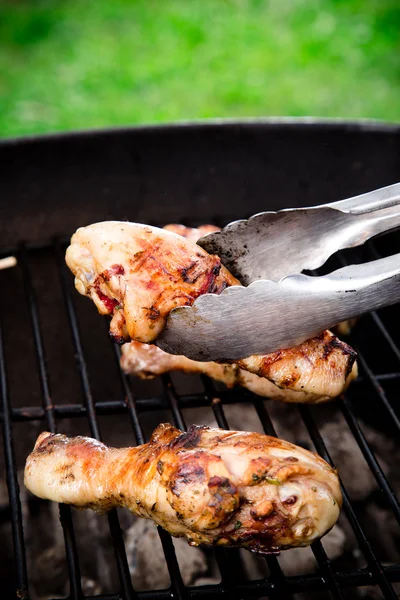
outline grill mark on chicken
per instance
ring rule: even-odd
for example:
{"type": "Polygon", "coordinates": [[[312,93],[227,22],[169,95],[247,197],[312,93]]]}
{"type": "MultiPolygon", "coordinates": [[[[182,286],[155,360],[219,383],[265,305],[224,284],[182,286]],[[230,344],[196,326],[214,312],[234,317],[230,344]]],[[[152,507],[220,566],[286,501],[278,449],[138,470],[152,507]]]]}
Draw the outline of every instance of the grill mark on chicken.
{"type": "Polygon", "coordinates": [[[187,283],[194,283],[198,278],[201,274],[201,266],[199,265],[199,261],[193,261],[189,266],[182,268],[181,272],[183,281],[187,283]],[[197,271],[196,269],[197,266],[197,271]]]}
{"type": "Polygon", "coordinates": [[[149,443],[135,448],[110,448],[95,440],[83,437],[68,438],[60,434],[54,435],[44,432],[39,437],[25,467],[25,484],[30,491],[40,497],[102,512],[118,506],[126,507],[139,516],[151,519],[175,536],[185,536],[191,545],[203,544],[241,546],[258,553],[274,553],[289,547],[308,545],[331,529],[338,517],[342,500],[336,472],[316,454],[264,434],[228,431],[192,426],[186,434],[167,424],[162,424],[154,431],[149,443]]]}
{"type": "Polygon", "coordinates": [[[204,426],[199,426],[195,428],[193,427],[188,430],[177,437],[173,439],[170,443],[170,449],[178,449],[183,448],[187,449],[192,448],[196,448],[199,444],[201,437],[201,432],[204,426]]]}
{"type": "Polygon", "coordinates": [[[151,250],[146,251],[144,250],[140,250],[133,255],[133,257],[128,259],[128,262],[130,266],[129,272],[132,274],[141,268],[146,260],[147,260],[149,253],[151,250]]]}
{"type": "MultiPolygon", "coordinates": [[[[346,377],[350,374],[353,365],[357,358],[357,354],[353,348],[346,343],[340,340],[334,336],[334,337],[327,342],[324,346],[324,353],[323,358],[326,359],[339,348],[341,353],[348,355],[350,359],[347,364],[346,377]]],[[[319,339],[323,340],[324,333],[319,336],[319,339]]]]}
{"type": "MultiPolygon", "coordinates": [[[[221,264],[218,258],[218,264],[214,265],[210,271],[205,275],[203,284],[198,288],[194,295],[192,294],[193,301],[201,295],[208,293],[221,293],[221,291],[227,287],[227,283],[223,281],[224,282],[218,282],[217,279],[220,273],[221,269],[221,264]]],[[[186,272],[184,276],[182,274],[182,280],[186,283],[194,284],[204,274],[199,263],[196,263],[198,267],[198,272],[191,278],[187,276],[186,272]]]]}
{"type": "Polygon", "coordinates": [[[188,484],[199,484],[205,482],[205,472],[203,467],[192,463],[187,464],[183,463],[179,468],[176,473],[174,480],[170,482],[169,487],[172,493],[178,497],[180,496],[180,489],[188,484]]]}

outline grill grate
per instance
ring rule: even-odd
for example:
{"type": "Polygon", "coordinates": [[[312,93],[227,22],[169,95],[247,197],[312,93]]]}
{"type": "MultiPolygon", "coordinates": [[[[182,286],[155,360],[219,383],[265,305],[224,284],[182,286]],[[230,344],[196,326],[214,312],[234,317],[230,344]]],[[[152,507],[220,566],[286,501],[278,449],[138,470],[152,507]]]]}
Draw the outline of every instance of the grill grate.
{"type": "MultiPolygon", "coordinates": [[[[266,434],[277,435],[268,411],[269,402],[241,389],[220,390],[206,377],[200,377],[201,391],[196,393],[179,394],[171,376],[161,376],[162,393],[148,398],[134,393],[131,380],[118,369],[122,395],[121,399],[104,399],[96,401],[93,393],[82,338],[77,295],[73,290],[71,277],[64,264],[64,247],[57,241],[53,246],[31,249],[22,246],[17,249],[18,265],[16,269],[22,277],[32,339],[35,352],[42,397],[41,405],[12,406],[7,378],[7,347],[0,322],[0,377],[4,455],[14,550],[15,582],[18,598],[29,598],[26,552],[17,474],[16,441],[12,428],[18,423],[40,422],[40,428],[55,432],[61,428],[65,419],[87,418],[91,436],[101,439],[99,417],[115,415],[129,419],[133,434],[132,444],[146,442],[142,420],[145,414],[168,410],[173,423],[180,428],[186,428],[185,411],[190,408],[210,407],[220,428],[230,428],[224,407],[241,401],[253,406],[266,434]],[[71,336],[82,392],[83,402],[59,404],[53,402],[43,334],[43,318],[40,314],[35,288],[37,255],[46,252],[58,271],[65,306],[57,306],[57,310],[66,312],[70,331],[62,334],[71,336]]],[[[231,598],[249,598],[276,597],[287,600],[302,592],[323,591],[329,597],[336,599],[351,598],[352,588],[360,586],[378,586],[384,598],[394,599],[398,597],[392,584],[400,581],[400,564],[383,565],[371,541],[363,530],[354,505],[343,486],[344,511],[366,562],[365,568],[342,570],[325,553],[323,541],[314,543],[312,549],[319,568],[317,573],[287,577],[282,570],[278,559],[273,556],[266,558],[269,575],[266,579],[247,581],[243,573],[240,550],[215,549],[214,554],[221,576],[221,583],[207,586],[186,586],[183,581],[171,536],[162,530],[158,530],[171,581],[171,588],[151,591],[137,591],[133,588],[123,536],[117,511],[112,511],[107,516],[117,567],[120,587],[111,594],[91,597],[105,600],[166,599],[214,598],[220,596],[231,598]]],[[[400,504],[357,420],[357,397],[352,394],[359,389],[379,413],[385,430],[399,436],[400,420],[384,388],[386,384],[397,384],[400,380],[400,352],[392,332],[378,313],[364,317],[365,327],[379,336],[390,355],[390,370],[383,368],[378,373],[365,354],[362,339],[358,348],[361,376],[351,387],[345,398],[336,402],[378,485],[384,502],[400,524],[400,504]]],[[[70,586],[69,599],[84,600],[81,583],[81,569],[72,511],[68,506],[60,505],[60,520],[63,531],[70,586]]],[[[291,410],[298,413],[317,452],[332,465],[331,458],[317,422],[319,407],[291,406],[291,410]]],[[[376,259],[379,255],[375,246],[370,244],[360,251],[363,258],[376,259]]],[[[119,364],[119,348],[114,347],[115,360],[119,364]]],[[[1,310],[3,326],[7,315],[1,310]]],[[[101,327],[99,316],[96,323],[101,327]]]]}

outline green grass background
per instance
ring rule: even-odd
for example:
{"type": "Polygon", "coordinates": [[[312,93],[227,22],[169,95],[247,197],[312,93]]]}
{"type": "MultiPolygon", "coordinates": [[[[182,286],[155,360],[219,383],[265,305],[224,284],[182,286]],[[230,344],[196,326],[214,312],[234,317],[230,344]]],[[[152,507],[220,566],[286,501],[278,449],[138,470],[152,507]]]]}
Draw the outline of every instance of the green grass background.
{"type": "Polygon", "coordinates": [[[311,116],[380,119],[400,122],[400,0],[63,0],[0,0],[0,137],[60,130],[217,117],[278,116],[311,116]]]}

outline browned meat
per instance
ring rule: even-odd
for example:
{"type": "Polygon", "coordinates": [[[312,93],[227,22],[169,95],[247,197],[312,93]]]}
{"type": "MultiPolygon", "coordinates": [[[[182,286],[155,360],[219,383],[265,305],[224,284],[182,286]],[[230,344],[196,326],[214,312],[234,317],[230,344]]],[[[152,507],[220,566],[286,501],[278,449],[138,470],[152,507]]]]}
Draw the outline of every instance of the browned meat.
{"type": "MultiPolygon", "coordinates": [[[[255,363],[247,364],[249,368],[270,370],[263,377],[240,368],[238,364],[232,364],[194,361],[184,356],[168,354],[156,346],[133,341],[122,346],[121,367],[125,373],[144,379],[150,379],[168,372],[177,371],[194,374],[203,374],[230,387],[239,385],[261,396],[286,402],[303,403],[320,403],[331,399],[335,391],[332,385],[339,385],[339,392],[344,388],[339,376],[330,378],[330,374],[333,368],[329,363],[334,361],[334,357],[329,358],[327,363],[320,359],[320,365],[315,367],[311,361],[303,371],[295,367],[292,360],[288,359],[285,370],[285,359],[280,364],[277,357],[267,366],[267,357],[259,357],[265,359],[265,364],[259,366],[256,362],[258,357],[253,357],[255,363]],[[320,383],[324,385],[331,395],[304,392],[304,388],[315,387],[320,383]],[[289,370],[289,365],[299,378],[289,383],[296,389],[285,388],[285,377],[289,370]],[[273,381],[279,381],[283,387],[279,387],[273,381]],[[303,380],[310,377],[308,384],[303,380]]],[[[347,378],[346,387],[356,374],[356,364],[347,378]]],[[[314,362],[319,361],[314,350],[311,357],[314,362]]]]}
{"type": "Polygon", "coordinates": [[[25,467],[25,486],[39,497],[104,512],[116,506],[126,507],[139,516],[151,519],[177,537],[185,536],[191,545],[207,544],[245,547],[254,552],[271,553],[292,547],[308,545],[329,531],[337,520],[342,501],[338,478],[335,471],[317,455],[284,441],[258,433],[227,431],[193,425],[186,434],[165,423],[155,430],[149,443],[135,448],[114,449],[94,440],[82,437],[70,438],[45,432],[40,435],[25,467]]]}
{"type": "MultiPolygon", "coordinates": [[[[199,295],[206,293],[220,293],[228,286],[241,284],[222,266],[219,258],[208,254],[193,242],[193,237],[200,235],[198,230],[181,230],[187,237],[175,233],[179,225],[168,226],[175,231],[168,231],[143,225],[120,222],[103,222],[79,229],[74,235],[66,254],[66,261],[75,276],[75,284],[78,291],[91,297],[102,314],[112,315],[110,334],[118,342],[131,340],[148,343],[155,341],[165,324],[169,312],[177,306],[191,305],[199,295]]],[[[331,397],[340,393],[355,375],[357,369],[351,370],[357,354],[331,334],[326,333],[295,348],[281,352],[277,361],[277,353],[263,357],[250,357],[240,362],[241,368],[271,379],[276,386],[321,397],[331,397]],[[306,375],[299,378],[296,370],[306,368],[306,375]],[[324,357],[330,359],[324,364],[324,357]]]]}
{"type": "Polygon", "coordinates": [[[330,331],[325,331],[320,335],[294,348],[280,350],[264,356],[253,356],[237,361],[238,366],[261,377],[265,377],[280,387],[300,392],[306,390],[310,393],[318,394],[322,392],[329,397],[334,397],[340,394],[357,373],[353,367],[356,354],[352,348],[337,338],[330,331]]]}
{"type": "Polygon", "coordinates": [[[66,261],[75,276],[75,284],[78,291],[91,297],[101,314],[113,315],[110,327],[110,335],[118,342],[133,340],[149,343],[155,340],[164,327],[167,316],[172,309],[178,306],[191,305],[198,296],[205,293],[219,293],[228,286],[240,284],[225,268],[218,257],[210,255],[194,243],[173,232],[138,224],[112,221],[100,223],[79,229],[73,236],[66,254],[66,261]]]}

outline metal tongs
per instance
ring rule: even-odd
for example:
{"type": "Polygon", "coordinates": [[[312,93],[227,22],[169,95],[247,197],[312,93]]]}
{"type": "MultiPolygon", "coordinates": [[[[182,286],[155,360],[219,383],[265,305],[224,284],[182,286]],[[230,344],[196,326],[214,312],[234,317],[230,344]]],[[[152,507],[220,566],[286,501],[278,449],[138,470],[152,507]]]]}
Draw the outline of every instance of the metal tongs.
{"type": "Polygon", "coordinates": [[[400,226],[400,182],[359,196],[321,206],[259,213],[246,220],[232,222],[219,232],[204,236],[196,242],[207,251],[220,257],[223,263],[245,287],[235,286],[227,288],[221,295],[207,294],[199,297],[191,307],[175,308],[169,315],[166,328],[156,342],[162,349],[173,354],[182,354],[192,359],[202,361],[239,359],[254,354],[264,354],[297,345],[344,320],[358,316],[366,312],[394,304],[400,300],[400,254],[362,264],[347,266],[326,275],[318,277],[301,274],[303,270],[317,269],[337,250],[361,245],[369,238],[400,226]]]}

